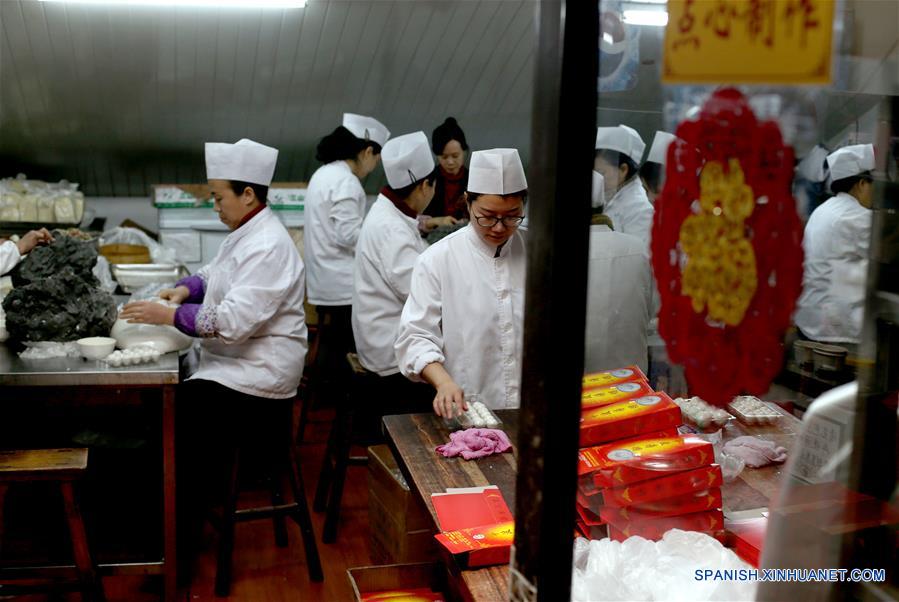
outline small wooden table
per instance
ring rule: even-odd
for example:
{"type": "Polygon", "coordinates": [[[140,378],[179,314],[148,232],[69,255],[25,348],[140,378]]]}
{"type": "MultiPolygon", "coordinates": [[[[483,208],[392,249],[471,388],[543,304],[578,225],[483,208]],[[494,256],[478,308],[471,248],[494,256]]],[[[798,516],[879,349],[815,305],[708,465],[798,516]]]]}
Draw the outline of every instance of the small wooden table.
{"type": "MultiPolygon", "coordinates": [[[[443,493],[447,488],[495,485],[500,489],[511,510],[515,509],[517,452],[468,461],[458,458],[444,458],[435,453],[435,448],[449,441],[449,432],[442,419],[432,414],[409,414],[384,417],[384,425],[400,468],[413,490],[421,495],[437,527],[437,516],[430,499],[432,493],[443,493]]],[[[723,487],[725,510],[743,510],[766,506],[776,492],[781,480],[784,465],[775,465],[757,469],[745,469],[739,477],[723,487]]],[[[461,578],[462,594],[467,600],[491,602],[508,599],[509,567],[504,565],[472,570],[461,570],[455,566],[449,567],[452,574],[461,578]]],[[[725,441],[743,435],[755,435],[772,440],[790,450],[799,428],[799,420],[781,410],[783,417],[772,426],[746,427],[735,420],[729,423],[723,434],[725,441]]],[[[515,444],[518,437],[518,410],[501,410],[496,413],[503,423],[501,427],[515,444]]]]}
{"type": "Polygon", "coordinates": [[[64,403],[75,398],[96,397],[97,401],[116,403],[116,391],[120,389],[151,389],[158,392],[162,437],[161,452],[163,499],[163,558],[157,561],[119,564],[99,564],[99,574],[158,574],[164,577],[164,600],[174,601],[176,597],[175,448],[175,387],[179,381],[178,353],[167,353],[156,362],[134,366],[115,368],[98,361],[86,361],[80,358],[57,358],[41,360],[22,360],[5,345],[0,344],[0,386],[3,390],[0,400],[0,406],[9,403],[26,403],[28,398],[34,399],[41,394],[64,403]]]}

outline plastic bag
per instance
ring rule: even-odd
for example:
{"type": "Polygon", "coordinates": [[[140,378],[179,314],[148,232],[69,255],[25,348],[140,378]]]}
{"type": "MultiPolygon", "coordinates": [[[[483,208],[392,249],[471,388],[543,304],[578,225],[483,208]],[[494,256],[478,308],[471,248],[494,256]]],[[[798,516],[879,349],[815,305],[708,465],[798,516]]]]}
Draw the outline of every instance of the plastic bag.
{"type": "Polygon", "coordinates": [[[99,240],[99,245],[120,244],[142,245],[148,248],[153,262],[159,264],[177,264],[177,254],[175,250],[162,246],[145,233],[138,229],[125,227],[117,227],[103,233],[99,240]]]}
{"type": "Polygon", "coordinates": [[[69,357],[81,357],[81,352],[76,342],[36,341],[38,342],[25,342],[26,349],[19,353],[20,358],[25,359],[45,359],[69,357]]]}
{"type": "MultiPolygon", "coordinates": [[[[122,349],[131,349],[137,347],[151,347],[161,353],[165,353],[187,349],[192,345],[193,339],[179,331],[174,326],[130,323],[121,319],[117,319],[112,328],[110,336],[116,339],[118,347],[122,349]]],[[[177,305],[160,299],[142,299],[133,297],[131,301],[148,300],[172,307],[177,307],[177,305]]]]}
{"type": "Polygon", "coordinates": [[[100,288],[110,293],[114,293],[117,287],[117,284],[112,276],[108,260],[103,255],[98,255],[97,262],[93,267],[92,272],[99,282],[100,288]]]}
{"type": "Polygon", "coordinates": [[[750,581],[720,581],[696,579],[696,570],[748,570],[752,568],[714,538],[702,533],[670,530],[660,542],[652,542],[640,537],[632,537],[620,543],[607,539],[588,541],[581,538],[575,541],[571,601],[576,602],[596,602],[610,600],[681,601],[754,600],[757,583],[750,581]]]}

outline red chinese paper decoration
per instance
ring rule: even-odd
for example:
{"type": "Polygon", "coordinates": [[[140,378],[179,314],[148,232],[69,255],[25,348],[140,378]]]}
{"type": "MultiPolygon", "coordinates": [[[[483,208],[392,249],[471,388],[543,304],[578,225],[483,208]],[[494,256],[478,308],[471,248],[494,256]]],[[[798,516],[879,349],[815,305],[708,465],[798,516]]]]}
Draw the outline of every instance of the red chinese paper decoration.
{"type": "Polygon", "coordinates": [[[661,299],[659,326],[670,360],[684,366],[691,393],[718,405],[726,405],[735,394],[763,394],[781,369],[783,357],[783,335],[791,323],[791,317],[802,284],[802,228],[791,192],[794,156],[792,149],[784,145],[776,122],[758,122],[743,94],[733,88],[717,90],[705,103],[697,120],[683,122],[676,131],[677,139],[669,147],[664,188],[656,204],[652,238],[652,263],[661,299]]]}

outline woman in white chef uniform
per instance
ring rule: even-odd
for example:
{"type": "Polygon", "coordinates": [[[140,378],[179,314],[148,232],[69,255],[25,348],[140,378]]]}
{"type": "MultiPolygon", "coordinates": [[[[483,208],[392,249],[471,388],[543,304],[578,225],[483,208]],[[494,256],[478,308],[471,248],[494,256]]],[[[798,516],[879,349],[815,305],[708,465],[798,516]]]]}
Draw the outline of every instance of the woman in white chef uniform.
{"type": "Polygon", "coordinates": [[[662,131],[656,131],[654,138],[645,162],[639,167],[639,175],[645,191],[650,202],[654,205],[664,186],[665,172],[665,167],[667,159],[667,151],[670,144],[677,138],[672,134],[662,131]]]}
{"type": "Polygon", "coordinates": [[[858,343],[860,338],[872,217],[872,180],[870,172],[875,166],[874,147],[869,144],[844,147],[827,156],[831,191],[836,194],[816,209],[806,224],[803,243],[805,253],[803,287],[795,317],[795,321],[803,336],[814,341],[854,345],[858,343]]]}
{"type": "Polygon", "coordinates": [[[328,388],[336,386],[346,365],[346,354],[354,350],[351,315],[355,250],[365,215],[366,197],[361,181],[377,167],[382,148],[389,138],[390,131],[374,118],[348,113],[343,116],[343,124],[319,142],[316,157],[323,164],[310,179],[306,194],[304,238],[308,301],[316,307],[320,326],[316,386],[328,388]]]}
{"type": "Polygon", "coordinates": [[[646,145],[637,132],[628,126],[621,125],[614,127],[598,127],[595,145],[594,169],[604,177],[606,202],[604,212],[612,221],[615,231],[633,235],[642,240],[648,248],[653,218],[653,208],[638,176],[638,171],[646,145]]]}
{"type": "Polygon", "coordinates": [[[359,360],[363,367],[375,375],[371,380],[371,403],[367,404],[373,424],[380,415],[428,411],[433,395],[427,384],[411,382],[400,373],[394,349],[401,314],[409,292],[413,269],[419,256],[428,246],[419,233],[418,216],[429,205],[435,194],[437,173],[426,135],[420,131],[391,139],[383,148],[382,161],[388,184],[384,187],[365,219],[356,247],[352,326],[359,360]]]}
{"type": "Polygon", "coordinates": [[[53,243],[54,239],[48,230],[43,229],[30,231],[24,235],[16,242],[9,240],[4,240],[0,241],[0,276],[5,275],[16,267],[23,257],[37,246],[53,243]]]}
{"type": "Polygon", "coordinates": [[[526,254],[524,235],[518,227],[523,219],[527,192],[527,183],[517,149],[493,149],[472,153],[466,198],[470,219],[469,225],[439,241],[422,254],[413,272],[409,296],[403,309],[395,348],[400,370],[408,378],[429,383],[437,390],[432,405],[439,416],[455,416],[467,409],[467,399],[474,397],[492,409],[517,408],[520,403],[520,383],[526,254]]]}
{"type": "Polygon", "coordinates": [[[184,506],[181,523],[189,531],[201,527],[205,497],[222,490],[209,475],[226,467],[228,445],[237,440],[288,444],[292,405],[302,373],[307,347],[307,332],[303,305],[305,289],[304,264],[284,225],[266,204],[266,196],[275,168],[278,150],[244,139],[234,144],[207,143],[205,149],[207,174],[214,198],[214,207],[221,221],[231,229],[212,262],[159,295],[180,305],[177,309],[153,302],[138,302],[127,304],[119,318],[138,323],[174,325],[184,333],[202,339],[198,369],[179,389],[179,478],[184,506]]]}
{"type": "Polygon", "coordinates": [[[592,204],[594,213],[590,233],[588,272],[588,290],[584,368],[585,372],[607,371],[636,364],[648,374],[647,331],[652,315],[652,277],[645,243],[633,235],[615,231],[603,213],[604,199],[603,176],[594,170],[592,204]]]}

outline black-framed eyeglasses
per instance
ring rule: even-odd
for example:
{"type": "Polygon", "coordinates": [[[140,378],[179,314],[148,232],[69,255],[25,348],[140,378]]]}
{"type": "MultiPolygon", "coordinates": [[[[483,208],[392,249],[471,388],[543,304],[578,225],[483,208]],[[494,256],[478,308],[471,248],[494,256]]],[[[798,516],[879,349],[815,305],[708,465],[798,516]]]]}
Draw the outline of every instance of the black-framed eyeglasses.
{"type": "Polygon", "coordinates": [[[524,216],[505,216],[501,217],[491,216],[475,216],[475,219],[479,226],[487,228],[491,228],[501,221],[506,228],[513,228],[519,226],[524,219],[524,216]]]}

